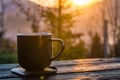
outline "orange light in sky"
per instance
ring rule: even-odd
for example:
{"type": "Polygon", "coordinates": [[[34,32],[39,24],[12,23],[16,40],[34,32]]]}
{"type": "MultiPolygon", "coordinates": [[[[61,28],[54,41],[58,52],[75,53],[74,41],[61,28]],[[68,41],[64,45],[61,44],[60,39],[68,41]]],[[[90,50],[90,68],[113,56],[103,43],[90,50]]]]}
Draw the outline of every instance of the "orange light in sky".
{"type": "Polygon", "coordinates": [[[71,0],[73,6],[80,6],[84,7],[92,5],[103,1],[104,0],[71,0]]]}
{"type": "MultiPolygon", "coordinates": [[[[104,0],[69,0],[67,1],[71,1],[70,2],[74,7],[77,6],[83,6],[83,7],[91,5],[102,1],[104,0]]],[[[48,1],[44,0],[28,0],[30,1],[43,6],[50,7],[54,7],[56,5],[55,1],[57,0],[46,0],[48,1]]]]}
{"type": "Polygon", "coordinates": [[[91,3],[91,0],[72,0],[73,4],[76,5],[83,6],[91,3]]]}
{"type": "Polygon", "coordinates": [[[48,1],[44,0],[28,0],[30,1],[43,6],[46,7],[51,7],[55,6],[55,0],[46,0],[48,1]]]}

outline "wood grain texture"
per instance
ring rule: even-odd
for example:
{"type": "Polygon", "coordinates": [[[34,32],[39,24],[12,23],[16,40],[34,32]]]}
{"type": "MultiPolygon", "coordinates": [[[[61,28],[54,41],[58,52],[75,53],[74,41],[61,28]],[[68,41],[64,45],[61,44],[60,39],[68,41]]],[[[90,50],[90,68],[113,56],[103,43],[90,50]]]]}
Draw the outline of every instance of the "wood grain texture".
{"type": "Polygon", "coordinates": [[[10,71],[12,68],[19,67],[19,65],[17,64],[0,64],[0,80],[41,80],[39,79],[46,80],[105,80],[103,79],[107,80],[111,80],[115,79],[116,80],[120,80],[120,58],[111,58],[105,59],[101,58],[103,59],[82,59],[74,60],[58,61],[53,61],[51,65],[52,66],[53,66],[57,67],[58,71],[57,70],[57,74],[51,74],[53,75],[48,74],[43,76],[44,75],[40,76],[22,76],[11,73],[10,71]]]}

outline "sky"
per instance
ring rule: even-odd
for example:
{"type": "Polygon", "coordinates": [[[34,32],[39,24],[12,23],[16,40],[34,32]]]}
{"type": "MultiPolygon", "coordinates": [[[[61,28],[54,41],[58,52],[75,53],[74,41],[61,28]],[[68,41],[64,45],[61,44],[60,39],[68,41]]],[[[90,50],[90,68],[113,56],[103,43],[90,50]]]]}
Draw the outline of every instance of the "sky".
{"type": "Polygon", "coordinates": [[[44,0],[28,0],[34,2],[37,4],[44,5],[42,6],[46,6],[49,7],[47,6],[52,7],[55,5],[55,0],[46,0],[48,1],[44,0]]]}
{"type": "MultiPolygon", "coordinates": [[[[55,5],[55,1],[57,0],[46,0],[48,1],[44,0],[28,0],[34,2],[41,5],[49,7],[47,6],[52,7],[55,5]]],[[[88,1],[89,3],[87,4],[92,4],[104,1],[102,0],[68,0],[70,1],[74,4],[73,5],[82,5],[82,7],[84,3],[88,1]],[[82,3],[83,4],[81,4],[81,3],[82,3]]]]}

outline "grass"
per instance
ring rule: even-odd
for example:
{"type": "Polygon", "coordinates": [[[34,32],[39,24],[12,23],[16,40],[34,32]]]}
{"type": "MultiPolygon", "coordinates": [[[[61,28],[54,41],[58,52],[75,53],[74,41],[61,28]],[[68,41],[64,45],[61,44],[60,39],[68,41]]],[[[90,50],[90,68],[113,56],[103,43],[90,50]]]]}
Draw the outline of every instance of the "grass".
{"type": "Polygon", "coordinates": [[[13,63],[17,63],[17,57],[16,53],[11,53],[3,52],[5,53],[0,53],[0,64],[4,64],[13,63]]]}

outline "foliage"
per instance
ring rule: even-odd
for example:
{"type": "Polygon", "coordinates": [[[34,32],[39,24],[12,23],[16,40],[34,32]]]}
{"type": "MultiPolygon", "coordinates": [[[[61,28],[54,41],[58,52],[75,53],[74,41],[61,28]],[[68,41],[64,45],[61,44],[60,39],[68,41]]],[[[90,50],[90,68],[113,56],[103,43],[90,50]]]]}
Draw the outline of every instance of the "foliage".
{"type": "MultiPolygon", "coordinates": [[[[71,28],[75,26],[73,24],[74,22],[73,17],[73,12],[71,12],[71,7],[69,3],[69,1],[65,0],[60,0],[60,3],[57,3],[55,8],[50,8],[44,7],[40,5],[34,5],[28,6],[27,10],[25,10],[24,5],[19,2],[18,2],[15,0],[14,0],[16,5],[20,8],[20,11],[26,15],[28,21],[30,21],[32,25],[31,26],[31,27],[33,31],[33,32],[37,32],[39,31],[38,28],[40,28],[39,22],[40,23],[43,19],[46,26],[48,26],[47,28],[49,32],[52,32],[53,36],[56,37],[60,38],[64,40],[66,49],[65,50],[63,53],[63,57],[62,55],[61,59],[72,59],[86,57],[82,54],[84,54],[88,51],[87,50],[85,47],[84,42],[81,42],[81,41],[77,44],[75,44],[76,39],[77,40],[80,40],[80,37],[83,35],[79,33],[78,34],[74,34],[71,32],[71,28]],[[32,9],[35,12],[33,13],[32,14],[32,9]],[[60,5],[58,6],[57,6],[58,4],[60,5]]],[[[56,43],[54,47],[54,50],[59,50],[60,46],[56,43]],[[58,47],[56,47],[57,45],[58,47]]]]}
{"type": "Polygon", "coordinates": [[[48,29],[51,33],[52,31],[52,33],[55,37],[59,34],[57,33],[58,29],[57,30],[58,26],[58,17],[56,13],[56,9],[47,9],[47,10],[43,12],[42,16],[45,18],[44,21],[46,23],[48,23],[47,31],[48,29]]]}
{"type": "Polygon", "coordinates": [[[8,39],[4,38],[4,33],[5,35],[6,31],[4,28],[5,27],[4,22],[5,22],[4,19],[5,10],[7,6],[8,5],[4,5],[4,0],[1,0],[0,3],[1,8],[0,17],[0,63],[7,63],[16,62],[16,60],[14,54],[8,54],[14,52],[15,52],[15,43],[8,39]]]}
{"type": "MultiPolygon", "coordinates": [[[[59,7],[53,10],[48,10],[44,13],[45,19],[46,21],[50,23],[49,26],[51,26],[49,29],[53,34],[54,37],[57,37],[63,39],[65,43],[65,52],[64,50],[63,55],[57,60],[70,59],[81,58],[85,58],[85,55],[82,54],[85,54],[87,51],[87,49],[86,49],[83,41],[78,42],[80,43],[75,44],[76,40],[80,40],[80,38],[83,34],[80,33],[76,34],[78,33],[74,34],[72,33],[71,28],[75,26],[73,25],[74,23],[73,17],[74,17],[72,12],[71,11],[71,7],[67,0],[60,0],[59,3],[59,7]],[[58,13],[55,12],[57,11],[58,13]]],[[[60,47],[59,47],[60,46],[56,44],[54,47],[55,47],[53,52],[56,52],[57,49],[58,51],[60,47]],[[57,45],[58,47],[56,47],[57,45]]]]}
{"type": "Polygon", "coordinates": [[[10,41],[9,39],[4,39],[4,38],[0,40],[2,42],[0,46],[0,50],[1,54],[3,52],[9,51],[7,52],[15,52],[16,51],[16,47],[15,42],[10,41]]]}
{"type": "Polygon", "coordinates": [[[0,64],[13,63],[17,63],[17,58],[15,53],[5,52],[1,53],[0,54],[0,64]]]}
{"type": "Polygon", "coordinates": [[[91,44],[90,49],[91,47],[89,57],[92,58],[97,58],[104,57],[103,52],[103,43],[102,45],[100,37],[96,32],[95,34],[91,36],[92,43],[91,44]]]}
{"type": "Polygon", "coordinates": [[[16,56],[15,52],[16,54],[16,47],[15,42],[12,41],[8,39],[4,38],[5,31],[0,31],[0,63],[13,63],[17,62],[16,56]]]}
{"type": "Polygon", "coordinates": [[[59,59],[61,60],[65,60],[78,59],[87,58],[87,56],[86,56],[88,52],[88,50],[89,49],[85,48],[85,43],[81,40],[79,43],[73,46],[69,46],[71,47],[65,49],[65,51],[64,51],[59,59]]]}
{"type": "Polygon", "coordinates": [[[119,57],[120,57],[120,39],[118,38],[117,44],[113,47],[115,47],[115,53],[116,55],[114,56],[119,57]]]}
{"type": "Polygon", "coordinates": [[[16,56],[15,52],[16,54],[16,48],[15,43],[10,40],[5,38],[1,36],[0,37],[0,63],[13,63],[17,62],[16,56]]]}

